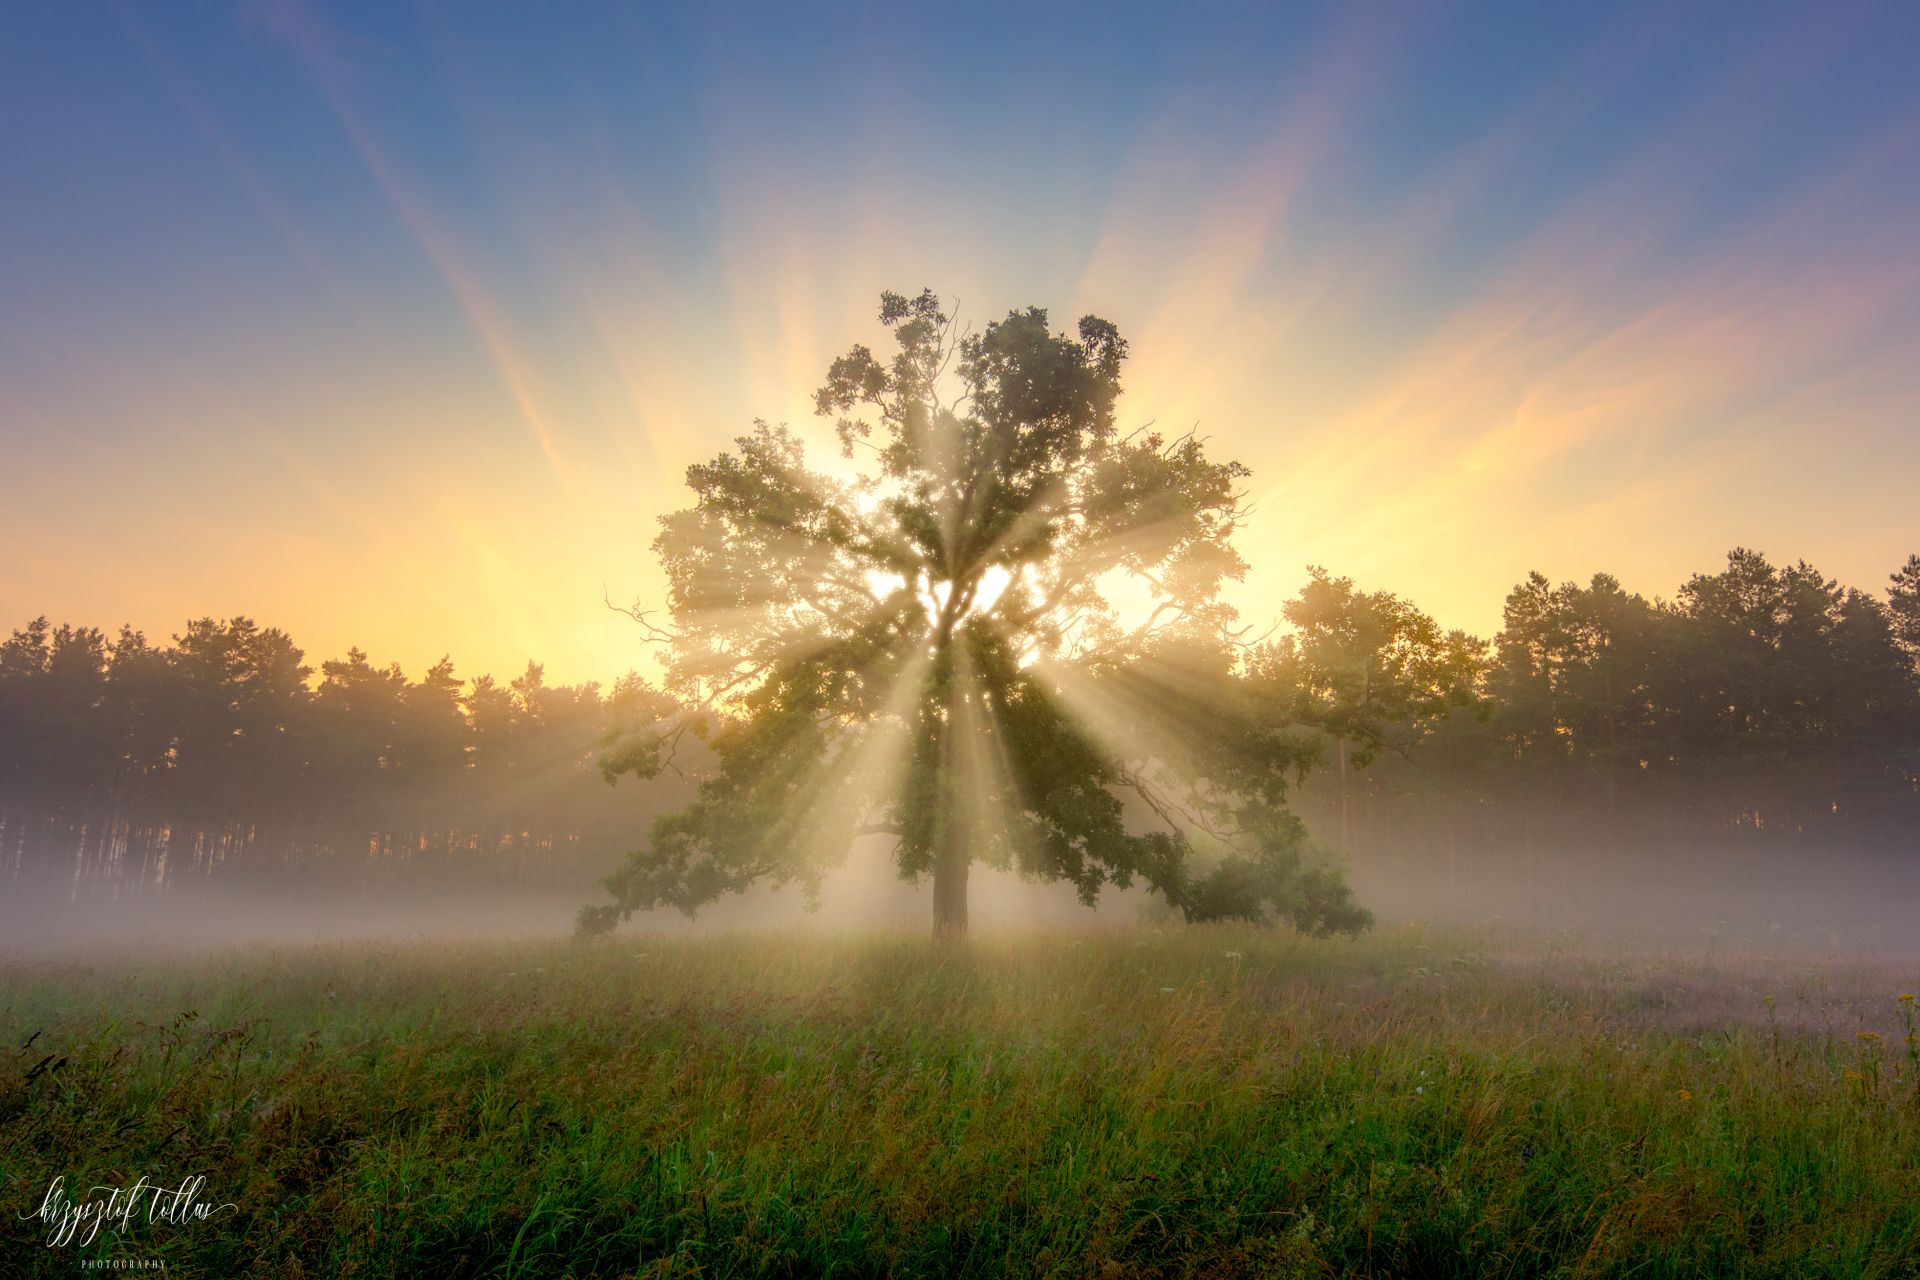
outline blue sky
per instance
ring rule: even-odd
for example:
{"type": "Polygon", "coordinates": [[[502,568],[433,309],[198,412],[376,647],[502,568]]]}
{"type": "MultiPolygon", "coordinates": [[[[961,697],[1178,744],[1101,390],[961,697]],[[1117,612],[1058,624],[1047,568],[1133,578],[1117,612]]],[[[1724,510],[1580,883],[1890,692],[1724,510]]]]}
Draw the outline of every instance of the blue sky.
{"type": "Polygon", "coordinates": [[[632,639],[600,603],[652,591],[651,520],[679,503],[680,473],[761,416],[805,421],[807,395],[835,353],[875,335],[873,297],[933,285],[975,318],[1031,303],[1107,315],[1134,341],[1126,414],[1189,426],[1254,467],[1264,515],[1248,535],[1250,610],[1292,591],[1311,562],[1411,596],[1448,623],[1491,632],[1504,591],[1531,567],[1566,578],[1608,569],[1653,594],[1743,542],[1873,587],[1920,543],[1910,484],[1920,456],[1920,6],[1878,5],[793,6],[281,4],[17,5],[0,24],[0,435],[16,499],[0,515],[8,626],[37,613],[166,633],[188,614],[250,612],[330,655],[355,643],[416,668],[449,649],[469,672],[543,658],[564,678],[608,678],[631,663],[632,639]]]}

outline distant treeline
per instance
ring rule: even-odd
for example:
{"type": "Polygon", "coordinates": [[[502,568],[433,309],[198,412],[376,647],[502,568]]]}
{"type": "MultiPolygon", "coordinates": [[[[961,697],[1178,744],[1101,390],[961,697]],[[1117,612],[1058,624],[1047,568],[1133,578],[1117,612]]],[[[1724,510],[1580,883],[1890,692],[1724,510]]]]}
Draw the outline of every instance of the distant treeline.
{"type": "Polygon", "coordinates": [[[436,875],[588,880],[635,840],[661,806],[649,787],[607,786],[597,768],[598,739],[616,701],[639,687],[631,680],[604,697],[597,685],[548,686],[538,664],[505,685],[485,675],[465,682],[445,659],[413,681],[396,666],[375,666],[358,649],[313,671],[287,633],[240,618],[194,620],[165,647],[126,627],[111,639],[96,629],[32,621],[0,646],[0,884],[104,886],[115,891],[216,874],[224,879],[436,875]]]}
{"type": "Polygon", "coordinates": [[[1318,830],[1340,832],[1359,861],[1446,868],[1480,855],[1604,856],[1606,850],[1724,851],[1793,848],[1815,853],[1920,851],[1920,555],[1907,560],[1883,597],[1840,585],[1804,562],[1779,568],[1755,551],[1736,549],[1721,572],[1693,576],[1671,600],[1643,598],[1603,573],[1584,586],[1531,575],[1507,596],[1503,629],[1483,651],[1476,680],[1481,715],[1453,714],[1423,726],[1416,751],[1384,754],[1367,769],[1310,778],[1301,804],[1318,830]]]}
{"type": "MultiPolygon", "coordinates": [[[[1392,597],[1360,595],[1319,575],[1294,616],[1304,728],[1325,737],[1325,767],[1309,775],[1297,798],[1315,832],[1361,859],[1440,867],[1492,853],[1775,845],[1920,852],[1920,555],[1906,562],[1883,597],[1841,586],[1804,563],[1781,569],[1753,551],[1735,550],[1723,572],[1693,576],[1671,600],[1641,598],[1605,574],[1582,586],[1532,575],[1507,596],[1504,628],[1489,644],[1456,635],[1435,646],[1431,622],[1392,597]],[[1409,678],[1409,652],[1420,646],[1467,670],[1468,696],[1424,696],[1459,676],[1409,678]],[[1408,709],[1403,724],[1359,752],[1337,726],[1374,718],[1389,698],[1408,709]]],[[[616,729],[665,705],[643,681],[548,687],[537,664],[509,683],[460,679],[445,659],[415,681],[356,650],[313,671],[289,635],[242,618],[193,621],[164,648],[126,627],[116,637],[39,618],[0,644],[0,882],[152,887],[191,877],[411,875],[585,881],[643,838],[651,818],[685,797],[679,779],[607,787],[597,761],[616,729]]]]}

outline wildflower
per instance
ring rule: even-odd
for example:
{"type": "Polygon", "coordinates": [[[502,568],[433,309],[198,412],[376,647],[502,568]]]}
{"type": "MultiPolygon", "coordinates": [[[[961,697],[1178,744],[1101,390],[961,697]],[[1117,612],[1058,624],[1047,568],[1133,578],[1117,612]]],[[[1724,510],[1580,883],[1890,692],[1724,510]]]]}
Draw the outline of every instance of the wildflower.
{"type": "Polygon", "coordinates": [[[1693,1094],[1691,1090],[1683,1087],[1677,1090],[1677,1096],[1680,1102],[1688,1102],[1693,1098],[1693,1094]]]}
{"type": "Polygon", "coordinates": [[[1161,992],[1164,994],[1170,994],[1175,992],[1176,988],[1169,986],[1160,987],[1161,992]]]}
{"type": "Polygon", "coordinates": [[[1856,1039],[1860,1041],[1869,1043],[1878,1041],[1881,1038],[1878,1032],[1868,1030],[1864,1030],[1856,1033],[1856,1039]]]}
{"type": "Polygon", "coordinates": [[[1424,1095],[1424,1086],[1417,1086],[1415,1090],[1416,1095],[1424,1095]]]}
{"type": "Polygon", "coordinates": [[[1899,1003],[1910,1005],[1914,1004],[1916,998],[1913,993],[1904,993],[1898,996],[1899,1003]]]}
{"type": "MultiPolygon", "coordinates": [[[[1242,953],[1234,950],[1229,950],[1223,953],[1225,957],[1228,961],[1237,963],[1242,960],[1242,953]]],[[[1906,998],[1911,999],[1911,997],[1906,998]]]]}

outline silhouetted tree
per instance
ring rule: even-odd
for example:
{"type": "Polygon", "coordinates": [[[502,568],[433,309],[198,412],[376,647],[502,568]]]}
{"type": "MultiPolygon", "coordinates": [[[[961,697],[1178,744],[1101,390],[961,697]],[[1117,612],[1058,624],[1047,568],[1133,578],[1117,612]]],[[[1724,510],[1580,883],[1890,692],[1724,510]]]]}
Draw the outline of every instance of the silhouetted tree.
{"type": "Polygon", "coordinates": [[[1838,584],[1804,563],[1779,568],[1751,549],[1735,549],[1721,572],[1692,576],[1669,604],[1626,593],[1606,574],[1584,587],[1532,575],[1508,596],[1505,623],[1481,682],[1494,714],[1485,726],[1457,716],[1441,725],[1417,767],[1391,760],[1369,780],[1388,795],[1382,840],[1420,848],[1429,829],[1443,829],[1451,866],[1463,812],[1474,843],[1490,850],[1583,849],[1603,858],[1609,849],[1666,848],[1681,856],[1718,847],[1764,843],[1812,850],[1903,848],[1920,818],[1920,676],[1898,646],[1898,590],[1889,604],[1838,584]]]}
{"type": "Polygon", "coordinates": [[[1453,710],[1477,706],[1475,685],[1485,644],[1459,631],[1443,632],[1432,618],[1390,592],[1359,592],[1349,578],[1332,578],[1318,566],[1309,568],[1309,583],[1283,613],[1297,631],[1279,641],[1264,665],[1264,678],[1292,694],[1283,721],[1317,727],[1333,739],[1340,793],[1341,846],[1352,847],[1351,774],[1386,752],[1407,753],[1453,710]]]}
{"type": "Polygon", "coordinates": [[[1920,553],[1909,557],[1905,564],[1891,577],[1888,600],[1895,639],[1912,666],[1920,672],[1920,553]]]}
{"type": "Polygon", "coordinates": [[[505,689],[482,676],[468,694],[445,658],[414,683],[396,665],[378,666],[360,649],[321,664],[317,687],[300,651],[285,634],[243,618],[194,620],[164,649],[128,627],[110,642],[97,629],[53,625],[42,617],[0,642],[0,878],[28,891],[161,888],[199,877],[357,875],[406,870],[512,876],[571,875],[612,861],[613,839],[662,805],[658,796],[612,795],[601,782],[594,757],[609,715],[595,685],[549,686],[537,665],[505,689]]]}

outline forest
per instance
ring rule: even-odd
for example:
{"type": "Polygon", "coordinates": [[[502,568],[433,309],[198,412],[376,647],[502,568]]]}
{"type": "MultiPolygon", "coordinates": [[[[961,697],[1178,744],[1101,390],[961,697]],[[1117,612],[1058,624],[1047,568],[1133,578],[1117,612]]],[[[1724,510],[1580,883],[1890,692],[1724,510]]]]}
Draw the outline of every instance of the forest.
{"type": "Polygon", "coordinates": [[[1531,574],[1507,595],[1502,630],[1480,651],[1473,679],[1479,713],[1403,721],[1396,742],[1370,768],[1309,779],[1300,806],[1320,831],[1337,834],[1354,856],[1444,873],[1466,860],[1514,856],[1604,857],[1638,851],[1673,851],[1684,857],[1761,850],[1790,855],[1911,853],[1920,806],[1920,556],[1909,558],[1879,595],[1837,583],[1804,562],[1777,567],[1756,551],[1735,549],[1719,572],[1695,574],[1668,599],[1647,599],[1601,573],[1584,586],[1531,574]]]}
{"type": "Polygon", "coordinates": [[[0,646],[0,877],[37,888],[163,888],[194,879],[355,881],[369,876],[584,883],[657,806],[647,787],[607,788],[593,764],[602,727],[638,684],[549,686],[538,664],[504,684],[486,675],[463,681],[445,659],[411,680],[396,665],[376,666],[359,649],[313,668],[287,633],[238,617],[193,620],[164,647],[125,626],[112,638],[97,629],[32,620],[0,646]]]}
{"type": "MultiPolygon", "coordinates": [[[[1721,570],[1693,575],[1669,598],[1644,598],[1602,573],[1583,586],[1531,574],[1507,595],[1502,629],[1489,641],[1441,630],[1409,602],[1316,572],[1288,608],[1272,676],[1293,686],[1287,728],[1314,743],[1293,803],[1316,838],[1359,859],[1437,868],[1539,846],[1585,850],[1786,848],[1814,856],[1837,849],[1908,853],[1920,814],[1920,554],[1909,559],[1880,594],[1839,584],[1804,562],[1779,567],[1753,550],[1735,549],[1721,570]]],[[[356,649],[313,667],[292,636],[244,617],[194,619],[164,645],[127,626],[114,633],[39,617],[0,644],[0,879],[12,893],[159,890],[196,878],[263,884],[377,879],[582,885],[608,870],[689,787],[681,775],[609,786],[608,758],[634,724],[665,712],[664,695],[635,673],[611,685],[549,686],[538,663],[511,681],[460,677],[446,658],[415,678],[356,649]]]]}

